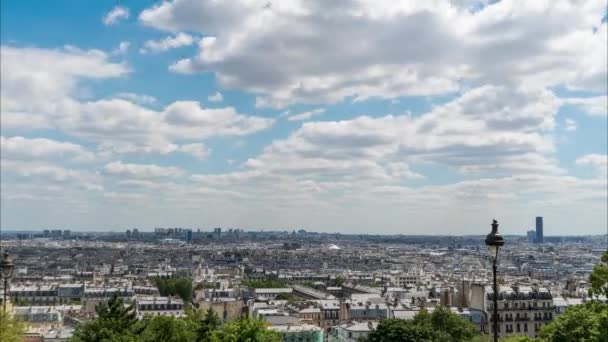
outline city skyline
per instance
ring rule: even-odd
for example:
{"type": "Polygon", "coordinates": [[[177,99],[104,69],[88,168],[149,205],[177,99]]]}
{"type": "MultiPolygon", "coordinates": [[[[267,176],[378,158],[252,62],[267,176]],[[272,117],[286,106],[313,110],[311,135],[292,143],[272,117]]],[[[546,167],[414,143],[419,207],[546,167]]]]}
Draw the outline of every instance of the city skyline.
{"type": "Polygon", "coordinates": [[[1,157],[0,226],[1,230],[57,229],[118,231],[131,228],[178,227],[229,227],[255,230],[283,227],[344,234],[481,235],[488,232],[490,219],[497,218],[503,235],[524,235],[535,226],[535,217],[543,217],[544,236],[606,234],[608,229],[607,134],[607,13],[604,1],[588,1],[583,5],[567,1],[434,1],[430,2],[348,1],[336,6],[322,1],[243,1],[225,2],[180,0],[164,2],[57,2],[6,1],[1,3],[1,157]]]}

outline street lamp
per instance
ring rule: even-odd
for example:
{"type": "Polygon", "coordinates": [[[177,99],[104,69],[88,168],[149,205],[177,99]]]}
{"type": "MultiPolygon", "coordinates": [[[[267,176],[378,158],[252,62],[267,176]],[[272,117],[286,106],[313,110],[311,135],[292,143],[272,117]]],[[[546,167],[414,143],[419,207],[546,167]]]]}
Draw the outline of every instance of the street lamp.
{"type": "Polygon", "coordinates": [[[8,287],[8,282],[12,277],[14,269],[14,265],[12,259],[6,251],[0,264],[0,275],[4,282],[4,287],[3,308],[3,312],[6,313],[6,306],[8,287]]]}
{"type": "Polygon", "coordinates": [[[488,247],[489,254],[493,259],[493,290],[494,294],[493,299],[493,326],[494,342],[498,342],[498,315],[497,304],[498,292],[496,276],[497,270],[497,261],[499,250],[504,244],[504,240],[502,236],[498,233],[498,228],[499,224],[494,218],[491,227],[492,225],[492,231],[486,236],[485,243],[488,247]]]}

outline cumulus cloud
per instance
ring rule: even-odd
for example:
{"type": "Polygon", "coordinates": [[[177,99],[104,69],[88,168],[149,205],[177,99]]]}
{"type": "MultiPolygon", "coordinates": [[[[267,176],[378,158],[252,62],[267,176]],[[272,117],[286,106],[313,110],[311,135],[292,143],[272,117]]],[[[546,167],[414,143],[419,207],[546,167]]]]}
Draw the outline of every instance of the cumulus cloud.
{"type": "Polygon", "coordinates": [[[178,151],[195,157],[199,159],[206,159],[210,153],[210,149],[207,148],[204,144],[200,143],[190,143],[192,144],[187,144],[183,145],[178,148],[178,151]]]}
{"type": "Polygon", "coordinates": [[[324,113],[326,109],[322,108],[320,108],[314,110],[300,113],[291,115],[288,118],[289,121],[300,121],[307,120],[320,115],[324,113]]]}
{"type": "Polygon", "coordinates": [[[572,89],[606,91],[606,49],[596,49],[606,42],[606,22],[600,22],[606,6],[601,0],[579,3],[563,0],[557,5],[552,1],[521,2],[506,0],[482,6],[476,11],[451,1],[396,3],[392,1],[351,0],[330,7],[325,1],[236,1],[226,2],[181,0],[164,2],[144,10],[138,18],[143,24],[165,31],[192,31],[207,35],[199,42],[199,54],[175,62],[169,69],[182,73],[214,72],[222,87],[245,90],[256,94],[258,106],[283,107],[293,103],[333,103],[346,99],[363,100],[371,97],[390,98],[451,93],[460,89],[463,83],[476,85],[490,83],[527,84],[538,87],[562,85],[572,89]],[[404,41],[408,44],[394,44],[404,41]]]}
{"type": "Polygon", "coordinates": [[[145,164],[123,163],[119,161],[108,163],[103,170],[108,174],[130,178],[146,178],[169,177],[178,177],[186,174],[183,170],[177,167],[169,166],[160,166],[152,164],[145,164]]]}
{"type": "Polygon", "coordinates": [[[120,42],[118,47],[113,51],[112,50],[112,55],[116,55],[118,56],[127,54],[128,50],[130,46],[130,42],[126,41],[121,41],[123,42],[120,42]]]}
{"type": "Polygon", "coordinates": [[[208,101],[213,102],[222,102],[223,100],[223,95],[218,91],[215,92],[215,93],[209,96],[208,97],[208,101]]]}
{"type": "Polygon", "coordinates": [[[144,94],[140,94],[128,92],[124,92],[114,95],[115,99],[116,98],[127,100],[131,102],[143,105],[148,105],[153,104],[157,102],[156,98],[152,96],[144,94]]]}
{"type": "Polygon", "coordinates": [[[118,5],[111,10],[102,17],[102,21],[104,25],[109,26],[116,24],[116,23],[122,19],[128,19],[130,14],[130,12],[128,8],[118,5]]]}
{"type": "Polygon", "coordinates": [[[577,125],[576,121],[570,118],[566,118],[564,122],[564,129],[567,131],[574,131],[577,129],[577,125]]]}
{"type": "Polygon", "coordinates": [[[576,98],[567,98],[563,99],[563,103],[577,106],[585,110],[588,115],[600,117],[608,117],[608,96],[594,96],[596,97],[576,98]]]}
{"type": "MultiPolygon", "coordinates": [[[[149,108],[157,99],[144,94],[120,93],[111,98],[85,101],[78,99],[77,92],[82,84],[89,79],[100,79],[122,77],[130,71],[124,64],[111,62],[107,54],[98,50],[85,51],[70,47],[60,50],[8,47],[2,46],[2,89],[1,100],[3,129],[24,130],[35,128],[52,128],[95,144],[102,155],[137,153],[156,153],[165,154],[179,151],[180,146],[198,140],[220,136],[241,136],[267,129],[273,125],[275,120],[238,113],[233,107],[208,109],[193,101],[177,101],[160,110],[149,108]]],[[[203,152],[198,150],[197,155],[202,156],[203,152]]]]}
{"type": "Polygon", "coordinates": [[[197,175],[192,179],[205,185],[261,186],[268,190],[269,183],[291,188],[295,186],[326,193],[350,191],[355,187],[364,192],[379,188],[402,189],[402,183],[425,178],[416,168],[421,165],[436,165],[448,167],[465,176],[474,175],[484,177],[536,174],[555,175],[565,174],[553,156],[555,146],[549,132],[553,131],[555,114],[561,103],[550,91],[526,88],[511,89],[499,86],[486,86],[470,90],[461,96],[418,117],[406,114],[377,117],[364,116],[340,121],[307,122],[284,139],[275,140],[259,155],[246,161],[243,170],[223,175],[197,175]]]}
{"type": "Polygon", "coordinates": [[[608,171],[608,156],[600,154],[588,154],[581,157],[576,160],[576,165],[587,166],[594,168],[601,175],[605,175],[608,171]]]}
{"type": "Polygon", "coordinates": [[[20,136],[8,137],[0,136],[0,147],[2,158],[13,159],[38,160],[43,159],[51,159],[55,161],[93,161],[95,158],[94,154],[81,146],[70,142],[64,142],[43,138],[25,138],[20,136]]]}
{"type": "Polygon", "coordinates": [[[149,40],[145,42],[143,47],[140,49],[140,53],[158,53],[178,48],[192,45],[194,43],[194,39],[191,35],[181,32],[174,36],[170,36],[165,38],[161,40],[149,40]]]}
{"type": "Polygon", "coordinates": [[[1,82],[0,105],[2,112],[2,129],[13,129],[46,128],[52,125],[53,116],[48,114],[55,111],[73,97],[78,96],[77,92],[86,81],[122,77],[130,73],[127,65],[110,61],[108,53],[98,50],[83,50],[69,46],[59,49],[23,48],[4,45],[0,47],[1,82]]]}

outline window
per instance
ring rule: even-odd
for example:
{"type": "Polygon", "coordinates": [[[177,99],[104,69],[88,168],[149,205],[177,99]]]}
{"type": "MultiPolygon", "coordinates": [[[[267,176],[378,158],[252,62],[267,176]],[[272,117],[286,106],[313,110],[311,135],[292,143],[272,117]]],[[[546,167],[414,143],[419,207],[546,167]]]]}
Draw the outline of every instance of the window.
{"type": "Polygon", "coordinates": [[[516,327],[516,331],[519,332],[521,332],[521,328],[519,323],[517,323],[516,327]]]}
{"type": "Polygon", "coordinates": [[[528,328],[527,323],[524,323],[523,328],[524,332],[527,332],[528,330],[528,328]]]}

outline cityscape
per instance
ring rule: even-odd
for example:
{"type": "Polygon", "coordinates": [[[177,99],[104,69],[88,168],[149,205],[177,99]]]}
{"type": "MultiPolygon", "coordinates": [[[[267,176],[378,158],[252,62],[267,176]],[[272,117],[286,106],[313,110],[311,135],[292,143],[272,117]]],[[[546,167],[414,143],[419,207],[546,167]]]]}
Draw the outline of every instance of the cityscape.
{"type": "MultiPolygon", "coordinates": [[[[212,229],[156,228],[152,231],[129,229],[122,232],[82,232],[52,229],[35,232],[2,232],[4,250],[9,252],[15,267],[5,298],[15,316],[28,323],[28,341],[68,341],[78,325],[94,318],[96,305],[115,296],[134,303],[136,315],[184,317],[189,306],[204,311],[211,309],[224,321],[234,321],[246,316],[264,320],[270,330],[278,332],[284,341],[330,341],[353,342],[368,336],[382,319],[411,319],[422,310],[431,311],[442,306],[473,325],[480,335],[492,332],[492,255],[488,253],[483,236],[408,236],[337,234],[310,232],[303,229],[287,231],[251,231],[216,227],[212,229]],[[187,280],[190,291],[186,296],[165,292],[159,280],[187,280]]],[[[524,236],[506,236],[497,258],[500,295],[498,299],[498,333],[499,337],[520,336],[538,337],[541,329],[572,307],[591,301],[589,277],[605,252],[608,236],[546,236],[542,216],[535,219],[536,228],[524,236]]]]}
{"type": "Polygon", "coordinates": [[[73,1],[0,0],[0,342],[608,342],[608,5],[606,0],[127,0],[73,1]]]}

